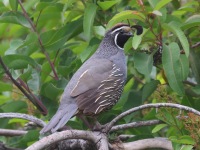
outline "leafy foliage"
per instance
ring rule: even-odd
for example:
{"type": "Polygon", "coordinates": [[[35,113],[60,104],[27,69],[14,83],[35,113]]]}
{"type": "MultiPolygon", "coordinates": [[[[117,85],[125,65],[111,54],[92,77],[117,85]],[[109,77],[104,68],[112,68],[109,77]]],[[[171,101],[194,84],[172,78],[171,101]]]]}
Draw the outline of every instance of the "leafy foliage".
{"type": "MultiPolygon", "coordinates": [[[[74,73],[81,65],[97,48],[106,30],[110,28],[118,22],[125,22],[132,25],[137,24],[144,26],[144,33],[139,36],[135,36],[126,43],[125,47],[125,51],[127,55],[128,77],[124,92],[119,102],[109,111],[99,116],[100,123],[104,123],[109,122],[112,118],[121,112],[144,103],[169,102],[179,103],[200,110],[200,63],[199,65],[200,53],[199,49],[200,25],[200,2],[193,0],[182,1],[174,0],[149,0],[145,1],[139,0],[126,1],[120,0],[107,0],[103,1],[93,0],[84,1],[70,0],[25,0],[22,4],[28,14],[25,14],[18,0],[5,0],[0,2],[0,54],[3,61],[14,78],[33,99],[41,100],[48,110],[47,116],[43,116],[35,107],[11,81],[5,73],[5,69],[0,65],[0,112],[20,112],[34,115],[44,120],[50,119],[55,112],[58,106],[59,99],[66,85],[74,73]],[[162,64],[153,67],[154,55],[159,46],[163,46],[162,53],[162,64]]],[[[147,110],[143,112],[134,114],[123,119],[120,123],[126,123],[133,121],[152,119],[157,118],[166,122],[155,127],[145,127],[131,129],[123,132],[126,134],[134,134],[136,139],[157,136],[169,137],[172,142],[175,150],[182,149],[190,150],[194,146],[199,149],[200,133],[190,131],[198,131],[199,118],[197,123],[194,115],[181,114],[188,117],[190,121],[178,118],[179,113],[173,109],[162,109],[156,114],[155,110],[147,110]]],[[[33,129],[24,138],[16,137],[9,137],[11,138],[0,137],[0,140],[5,142],[11,146],[25,148],[33,142],[38,140],[38,133],[40,129],[33,129]]],[[[0,128],[7,128],[16,129],[24,127],[25,123],[23,120],[5,119],[1,119],[0,128]]],[[[73,127],[71,128],[82,129],[86,128],[81,121],[75,118],[68,123],[73,127]]]]}

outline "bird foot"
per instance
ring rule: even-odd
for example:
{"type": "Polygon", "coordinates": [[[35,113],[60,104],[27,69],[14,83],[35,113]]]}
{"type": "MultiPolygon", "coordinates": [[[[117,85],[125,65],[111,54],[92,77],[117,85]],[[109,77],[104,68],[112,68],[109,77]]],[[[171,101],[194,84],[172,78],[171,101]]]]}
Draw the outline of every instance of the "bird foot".
{"type": "Polygon", "coordinates": [[[107,124],[103,125],[102,125],[98,122],[96,122],[93,128],[93,131],[99,131],[99,132],[107,134],[107,124]]]}

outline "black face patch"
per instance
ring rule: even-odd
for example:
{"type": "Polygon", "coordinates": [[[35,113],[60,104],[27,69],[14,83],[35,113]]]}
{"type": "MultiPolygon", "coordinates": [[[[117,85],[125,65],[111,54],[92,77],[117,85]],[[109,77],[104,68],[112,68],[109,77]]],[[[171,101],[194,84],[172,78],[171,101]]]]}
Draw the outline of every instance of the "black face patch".
{"type": "Polygon", "coordinates": [[[132,35],[128,34],[122,32],[121,34],[121,32],[115,36],[118,36],[116,38],[116,42],[117,46],[121,47],[119,48],[124,48],[124,46],[127,41],[131,36],[132,38],[132,35]]]}
{"type": "Polygon", "coordinates": [[[143,27],[139,25],[134,25],[132,26],[131,27],[131,28],[135,28],[137,30],[136,34],[139,35],[141,35],[143,32],[143,27]]]}

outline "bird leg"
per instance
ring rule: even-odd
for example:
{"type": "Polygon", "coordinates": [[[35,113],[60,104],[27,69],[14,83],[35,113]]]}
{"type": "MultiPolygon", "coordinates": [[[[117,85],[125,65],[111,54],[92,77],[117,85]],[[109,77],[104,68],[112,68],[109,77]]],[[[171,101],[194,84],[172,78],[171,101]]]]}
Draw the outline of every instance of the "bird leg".
{"type": "Polygon", "coordinates": [[[95,116],[94,118],[94,122],[93,131],[99,131],[104,133],[104,129],[106,128],[106,125],[101,125],[96,118],[95,116]]]}
{"type": "Polygon", "coordinates": [[[91,121],[90,121],[85,117],[83,115],[80,114],[76,116],[79,117],[88,128],[93,131],[99,131],[103,133],[107,133],[107,128],[106,130],[107,124],[103,125],[100,124],[95,116],[91,116],[89,117],[93,120],[91,121]]]}
{"type": "Polygon", "coordinates": [[[93,127],[89,121],[88,122],[87,117],[86,119],[83,115],[80,114],[76,116],[79,117],[87,127],[91,130],[93,129],[93,127]]]}

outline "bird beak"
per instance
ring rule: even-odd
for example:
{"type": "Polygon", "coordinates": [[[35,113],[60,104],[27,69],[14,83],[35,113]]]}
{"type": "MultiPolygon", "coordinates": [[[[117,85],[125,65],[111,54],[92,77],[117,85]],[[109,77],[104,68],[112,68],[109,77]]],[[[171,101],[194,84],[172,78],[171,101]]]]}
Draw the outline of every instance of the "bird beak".
{"type": "Polygon", "coordinates": [[[125,28],[124,27],[125,32],[124,33],[126,36],[133,37],[132,28],[128,26],[125,28]]]}
{"type": "Polygon", "coordinates": [[[143,33],[143,29],[142,26],[138,25],[135,25],[131,26],[131,28],[135,28],[137,30],[136,34],[139,35],[141,35],[143,33]]]}

